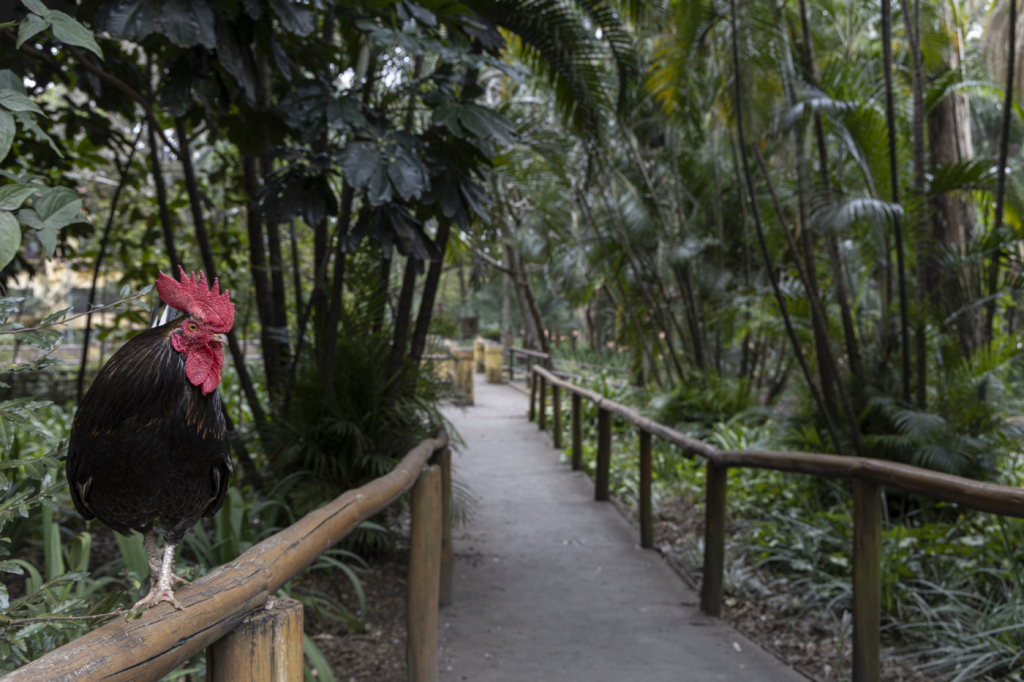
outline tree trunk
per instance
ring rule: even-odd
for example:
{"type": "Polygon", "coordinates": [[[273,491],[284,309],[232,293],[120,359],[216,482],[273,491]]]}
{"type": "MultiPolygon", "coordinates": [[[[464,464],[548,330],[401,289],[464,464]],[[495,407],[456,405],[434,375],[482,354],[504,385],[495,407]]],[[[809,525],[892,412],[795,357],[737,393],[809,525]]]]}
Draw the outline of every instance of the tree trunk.
{"type": "Polygon", "coordinates": [[[416,262],[414,257],[409,256],[407,260],[394,323],[394,328],[388,375],[388,398],[393,401],[398,395],[401,387],[403,363],[406,357],[406,349],[408,345],[416,280],[416,262]]]}
{"type": "MultiPolygon", "coordinates": [[[[413,362],[418,364],[424,352],[430,323],[434,309],[437,292],[444,264],[443,256],[446,251],[447,244],[450,234],[451,222],[443,218],[439,225],[435,241],[442,255],[441,259],[431,263],[424,285],[420,306],[413,335],[410,353],[410,357],[413,362]]],[[[508,277],[507,273],[503,276],[508,277]]]]}
{"type": "MultiPolygon", "coordinates": [[[[180,156],[196,234],[207,276],[210,281],[217,278],[216,265],[205,223],[198,187],[193,165],[185,120],[181,117],[175,117],[175,127],[179,144],[180,156]]],[[[230,330],[227,335],[229,348],[239,378],[239,382],[249,404],[255,422],[259,425],[266,421],[265,413],[256,393],[234,330],[230,330]]]]}
{"type": "Polygon", "coordinates": [[[173,231],[174,227],[171,216],[167,196],[165,180],[159,161],[162,146],[158,146],[156,135],[151,125],[147,125],[152,176],[157,200],[165,248],[170,266],[170,273],[177,280],[178,276],[177,266],[182,264],[175,247],[173,231]]]}
{"type": "MultiPolygon", "coordinates": [[[[888,139],[891,199],[894,204],[899,204],[899,179],[897,159],[897,137],[894,112],[892,71],[891,0],[882,0],[882,34],[885,81],[885,103],[888,139]]],[[[897,214],[893,219],[894,236],[897,259],[897,274],[901,335],[901,380],[903,401],[907,406],[911,402],[910,379],[909,328],[905,265],[904,260],[904,243],[900,218],[897,214]]]]}
{"type": "MultiPolygon", "coordinates": [[[[271,304],[273,328],[273,332],[280,346],[282,369],[282,375],[290,352],[285,280],[282,243],[280,225],[269,221],[266,225],[268,254],[268,260],[270,271],[271,304]]],[[[273,171],[273,161],[269,156],[265,155],[262,160],[262,173],[265,178],[273,171]]]]}
{"type": "MultiPolygon", "coordinates": [[[[832,441],[837,452],[842,453],[842,446],[832,417],[825,408],[824,403],[803,354],[801,346],[792,324],[784,296],[778,283],[778,279],[767,246],[756,200],[756,193],[748,163],[742,113],[742,90],[738,43],[739,41],[736,14],[736,0],[730,0],[730,8],[732,35],[732,48],[734,72],[735,113],[739,146],[745,180],[751,202],[751,207],[758,239],[768,278],[774,292],[787,332],[813,398],[824,418],[832,441]]],[[[859,441],[859,431],[854,430],[855,443],[859,441]]]]}
{"type": "MultiPolygon", "coordinates": [[[[510,325],[511,310],[510,309],[510,284],[511,278],[509,272],[502,272],[502,302],[500,327],[501,331],[501,342],[504,348],[508,348],[512,346],[512,335],[510,325]]],[[[508,267],[507,261],[504,265],[508,267]]]]}
{"type": "MultiPolygon", "coordinates": [[[[242,157],[246,188],[249,198],[247,206],[247,226],[249,242],[249,261],[257,310],[260,322],[260,336],[268,390],[272,397],[276,397],[280,394],[282,373],[284,369],[284,358],[282,354],[281,334],[275,332],[275,323],[271,290],[267,274],[267,266],[263,227],[257,200],[260,189],[260,181],[257,169],[257,157],[252,154],[246,154],[242,157]]],[[[283,350],[287,353],[287,346],[283,350]]]]}
{"type": "Polygon", "coordinates": [[[550,354],[550,349],[547,338],[543,332],[543,322],[534,298],[528,276],[521,258],[508,244],[504,242],[504,247],[509,260],[514,277],[524,323],[524,347],[550,354]]]}
{"type": "MultiPolygon", "coordinates": [[[[834,234],[826,234],[824,238],[835,284],[836,297],[839,303],[851,373],[854,379],[855,385],[862,385],[865,379],[861,365],[859,348],[851,309],[845,283],[844,267],[834,234]]],[[[832,191],[823,123],[820,111],[814,111],[814,126],[819,162],[819,169],[825,201],[829,204],[832,200],[832,191]]],[[[800,8],[805,76],[811,84],[817,86],[818,82],[816,71],[813,44],[810,33],[806,0],[800,0],[800,8]]]]}
{"type": "Polygon", "coordinates": [[[140,131],[123,166],[119,162],[119,158],[115,149],[114,154],[114,160],[119,172],[119,181],[111,200],[108,216],[98,249],[98,253],[94,265],[89,296],[82,348],[82,354],[77,381],[77,399],[80,404],[84,394],[84,380],[87,364],[91,332],[92,312],[94,306],[98,279],[109,242],[110,235],[113,227],[119,201],[122,192],[129,179],[129,171],[135,155],[140,131]]]}
{"type": "MultiPolygon", "coordinates": [[[[1016,49],[1017,15],[1016,0],[1009,0],[1009,8],[1007,66],[1005,96],[1002,116],[993,225],[993,234],[998,240],[1002,239],[1006,170],[1010,132],[1010,120],[1013,101],[1014,79],[1014,69],[1016,61],[1016,49]]],[[[985,326],[986,342],[991,343],[993,337],[999,267],[1002,248],[997,248],[993,253],[990,268],[988,292],[990,299],[986,305],[986,322],[985,326]]]]}
{"type": "Polygon", "coordinates": [[[331,284],[331,295],[324,340],[325,346],[322,351],[324,359],[323,372],[324,381],[322,391],[323,400],[325,404],[334,398],[334,385],[339,329],[340,324],[346,257],[345,250],[345,240],[348,233],[355,193],[353,187],[347,182],[343,190],[337,229],[338,233],[335,243],[334,264],[334,272],[331,284]]]}
{"type": "Polygon", "coordinates": [[[646,360],[651,373],[660,389],[665,387],[659,375],[653,354],[653,349],[633,309],[629,304],[624,288],[620,281],[616,278],[615,283],[619,289],[622,299],[621,301],[617,300],[613,292],[609,289],[608,293],[616,307],[625,311],[633,324],[638,336],[640,342],[643,355],[646,360]]]}

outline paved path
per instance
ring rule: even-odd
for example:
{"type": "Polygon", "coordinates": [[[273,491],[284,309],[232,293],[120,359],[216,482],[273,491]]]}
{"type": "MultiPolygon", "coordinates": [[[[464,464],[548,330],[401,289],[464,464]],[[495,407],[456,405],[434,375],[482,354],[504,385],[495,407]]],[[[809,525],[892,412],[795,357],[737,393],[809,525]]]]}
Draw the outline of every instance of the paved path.
{"type": "Polygon", "coordinates": [[[528,398],[510,386],[485,384],[478,373],[475,406],[446,412],[467,444],[454,457],[456,476],[467,483],[480,502],[471,526],[455,530],[454,604],[441,610],[441,681],[509,682],[699,682],[719,680],[741,682],[807,682],[804,678],[719,620],[701,614],[697,597],[655,551],[639,549],[637,533],[611,504],[593,502],[593,485],[582,472],[572,472],[551,444],[550,436],[526,419],[528,398]]]}

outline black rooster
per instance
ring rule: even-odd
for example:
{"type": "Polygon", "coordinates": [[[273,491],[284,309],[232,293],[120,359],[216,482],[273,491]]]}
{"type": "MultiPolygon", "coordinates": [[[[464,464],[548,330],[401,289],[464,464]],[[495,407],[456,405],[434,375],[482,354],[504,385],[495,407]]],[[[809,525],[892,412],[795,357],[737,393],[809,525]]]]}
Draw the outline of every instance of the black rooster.
{"type": "Polygon", "coordinates": [[[66,468],[73,504],[85,519],[97,518],[118,533],[142,532],[151,570],[149,594],[135,605],[152,607],[164,601],[182,609],[173,595],[172,585],[187,582],[172,573],[175,546],[201,517],[214,515],[223,503],[232,469],[226,425],[217,388],[223,363],[222,345],[235,317],[227,290],[221,295],[216,278],[210,291],[204,273],[189,278],[181,267],[180,283],[161,273],[155,285],[163,301],[186,314],[169,323],[148,330],[130,339],[105,364],[79,407],[72,426],[66,468]],[[157,519],[165,537],[163,553],[157,548],[153,526],[157,519]]]}

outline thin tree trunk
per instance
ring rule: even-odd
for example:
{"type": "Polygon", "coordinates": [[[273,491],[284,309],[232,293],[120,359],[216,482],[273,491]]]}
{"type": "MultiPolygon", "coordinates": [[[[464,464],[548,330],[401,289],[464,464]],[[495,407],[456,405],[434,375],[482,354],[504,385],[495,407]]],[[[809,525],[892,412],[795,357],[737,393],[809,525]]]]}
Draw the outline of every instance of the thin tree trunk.
{"type": "Polygon", "coordinates": [[[406,357],[406,349],[408,345],[416,280],[416,264],[414,256],[408,256],[406,262],[402,287],[400,292],[398,306],[395,317],[393,337],[387,380],[391,382],[388,388],[388,396],[393,401],[398,395],[401,385],[403,361],[406,357]]]}
{"type": "Polygon", "coordinates": [[[260,190],[256,155],[246,153],[243,157],[243,167],[246,189],[249,197],[246,220],[249,242],[249,260],[255,300],[260,323],[260,337],[268,389],[270,395],[277,398],[281,389],[281,374],[284,368],[284,360],[281,354],[280,334],[275,333],[275,318],[273,307],[271,287],[267,275],[267,265],[263,226],[257,200],[260,190]]]}
{"type": "MultiPolygon", "coordinates": [[[[450,233],[451,222],[444,218],[440,223],[435,241],[442,255],[441,259],[431,263],[425,281],[410,350],[410,358],[414,363],[419,364],[426,347],[426,342],[434,308],[438,288],[444,264],[443,256],[445,252],[450,233]]],[[[503,274],[507,281],[508,274],[503,274]]]]}
{"type": "Polygon", "coordinates": [[[120,164],[116,149],[114,151],[114,160],[119,172],[119,181],[112,197],[108,216],[101,239],[93,271],[89,296],[80,367],[77,379],[77,399],[80,404],[84,394],[84,383],[91,332],[92,310],[94,306],[98,279],[107,248],[114,223],[121,194],[129,179],[129,171],[135,155],[140,131],[131,147],[131,150],[124,165],[120,164]]]}
{"type": "Polygon", "coordinates": [[[177,266],[182,264],[180,260],[174,244],[173,225],[168,203],[165,179],[159,162],[160,150],[155,133],[150,125],[146,125],[149,143],[151,169],[159,212],[166,253],[170,266],[170,272],[174,278],[178,278],[177,266]]]}
{"type": "Polygon", "coordinates": [[[378,280],[374,296],[377,308],[374,313],[373,334],[378,334],[382,331],[386,312],[389,306],[389,296],[390,278],[392,266],[392,252],[382,246],[382,251],[379,268],[378,280]]]}
{"type": "MultiPolygon", "coordinates": [[[[792,324],[784,296],[778,283],[776,272],[769,253],[756,201],[751,201],[751,208],[767,275],[774,292],[787,332],[813,398],[824,418],[832,441],[837,452],[842,452],[842,446],[832,417],[826,409],[820,393],[815,383],[792,324]]],[[[734,104],[740,153],[749,197],[753,199],[756,195],[754,186],[747,159],[745,136],[742,117],[742,90],[738,43],[738,32],[736,14],[736,0],[730,0],[735,97],[734,104]]],[[[855,441],[859,440],[859,431],[854,431],[855,441]]]]}
{"type": "Polygon", "coordinates": [[[354,188],[346,182],[343,192],[337,226],[338,235],[335,241],[334,272],[331,287],[330,305],[325,334],[325,338],[323,374],[324,380],[322,391],[324,404],[333,399],[338,340],[341,312],[346,259],[345,248],[345,240],[348,233],[355,193],[354,188]]]}
{"type": "MultiPolygon", "coordinates": [[[[1003,226],[1006,170],[1010,130],[1010,118],[1013,101],[1014,73],[1016,54],[1017,11],[1016,0],[1009,0],[1009,6],[1007,75],[1002,119],[992,233],[998,242],[1002,236],[1003,226]]],[[[986,306],[985,340],[990,344],[993,338],[997,288],[1002,248],[998,248],[993,252],[988,281],[988,294],[990,298],[986,306]]]]}
{"type": "MultiPolygon", "coordinates": [[[[798,255],[798,247],[795,240],[782,217],[782,209],[762,155],[760,149],[755,146],[754,152],[767,186],[781,227],[789,247],[794,256],[800,278],[806,284],[808,275],[798,255]]],[[[855,410],[845,382],[838,380],[836,385],[848,422],[849,427],[853,433],[857,452],[861,453],[861,447],[859,441],[859,426],[855,410]]],[[[825,355],[818,360],[827,365],[831,375],[838,378],[839,374],[838,364],[830,344],[826,344],[824,348],[825,355]]],[[[810,299],[812,316],[823,320],[825,316],[819,299],[810,299]]]]}
{"type": "MultiPolygon", "coordinates": [[[[897,144],[893,98],[892,69],[891,0],[882,0],[882,27],[883,57],[885,77],[885,103],[888,138],[890,180],[892,203],[899,205],[899,180],[897,160],[897,144]]],[[[909,327],[904,254],[904,243],[900,217],[895,215],[893,221],[895,246],[897,257],[897,273],[901,334],[901,371],[902,397],[905,404],[909,405],[911,401],[910,378],[909,327]]]]}
{"type": "MultiPolygon", "coordinates": [[[[909,0],[901,0],[902,8],[912,56],[912,87],[913,109],[912,122],[914,177],[913,193],[917,201],[919,211],[926,207],[924,133],[924,102],[920,47],[919,1],[914,0],[912,7],[909,0]]],[[[918,282],[916,298],[919,310],[915,332],[916,388],[916,400],[919,408],[924,409],[926,405],[927,358],[927,343],[925,331],[924,311],[926,290],[923,284],[926,278],[927,263],[930,257],[928,241],[925,237],[919,212],[914,213],[909,231],[915,236],[917,255],[917,276],[918,282]]]]}
{"type": "Polygon", "coordinates": [[[297,236],[296,231],[296,222],[293,218],[289,224],[289,231],[293,281],[293,289],[295,312],[296,316],[301,313],[303,300],[301,278],[300,261],[297,236]]]}
{"type": "MultiPolygon", "coordinates": [[[[836,296],[839,303],[851,373],[854,378],[855,385],[861,385],[865,379],[861,365],[859,348],[852,313],[846,288],[844,272],[845,268],[839,253],[837,241],[833,234],[826,234],[824,238],[836,288],[836,296]]],[[[814,125],[819,161],[819,171],[826,203],[830,203],[832,199],[832,191],[823,123],[820,111],[814,111],[814,125]]],[[[800,0],[802,39],[804,48],[805,76],[814,86],[818,83],[812,42],[810,34],[806,0],[800,0]]]]}
{"type": "MultiPolygon", "coordinates": [[[[283,247],[282,243],[280,225],[274,222],[266,222],[268,261],[270,272],[272,320],[275,334],[278,338],[281,353],[282,371],[286,363],[289,352],[287,311],[285,278],[283,260],[283,247]]],[[[264,156],[262,170],[264,177],[268,176],[273,169],[272,159],[264,156]]]]}
{"type": "MultiPolygon", "coordinates": [[[[814,245],[809,223],[807,207],[811,181],[806,152],[803,126],[801,121],[801,125],[794,126],[793,133],[796,154],[798,213],[802,251],[794,251],[793,257],[797,264],[803,263],[803,282],[812,310],[821,308],[814,245]]],[[[842,379],[833,373],[831,365],[825,361],[830,351],[830,338],[827,319],[812,313],[811,319],[824,403],[834,421],[839,414],[834,403],[835,384],[842,379]]],[[[786,62],[783,71],[784,87],[789,107],[795,107],[797,103],[795,84],[795,71],[789,51],[785,53],[786,62]]]]}
{"type": "Polygon", "coordinates": [[[659,375],[653,354],[652,345],[648,340],[638,319],[633,309],[628,303],[627,297],[623,286],[617,276],[614,280],[619,289],[622,299],[621,301],[617,300],[613,292],[608,289],[608,294],[612,299],[613,303],[617,308],[625,310],[628,316],[633,324],[639,338],[643,355],[647,360],[651,373],[659,387],[663,389],[664,385],[659,375]]]}
{"type": "MultiPolygon", "coordinates": [[[[658,305],[654,301],[643,280],[646,274],[633,250],[626,233],[620,222],[616,207],[612,205],[608,192],[603,192],[602,196],[611,222],[618,235],[621,244],[626,253],[637,280],[637,287],[648,309],[655,317],[662,332],[666,334],[668,352],[680,381],[685,379],[683,371],[676,355],[675,349],[670,338],[667,334],[667,325],[658,305]]],[[[666,372],[670,382],[674,383],[672,378],[671,367],[666,359],[666,372]]],[[[657,279],[656,272],[653,277],[657,279]]]]}
{"type": "MultiPolygon", "coordinates": [[[[511,278],[509,272],[502,272],[502,297],[501,320],[500,324],[501,330],[501,341],[504,348],[509,348],[512,344],[510,321],[511,316],[510,303],[510,284],[511,278]]],[[[506,267],[509,264],[505,263],[506,267]]]]}
{"type": "MultiPolygon", "coordinates": [[[[181,117],[175,117],[175,125],[179,144],[180,156],[196,234],[207,276],[209,280],[217,278],[215,261],[207,231],[191,155],[190,147],[185,120],[181,117]]],[[[263,424],[266,420],[265,413],[256,393],[234,330],[227,333],[229,349],[234,362],[240,383],[257,425],[263,424]]]]}

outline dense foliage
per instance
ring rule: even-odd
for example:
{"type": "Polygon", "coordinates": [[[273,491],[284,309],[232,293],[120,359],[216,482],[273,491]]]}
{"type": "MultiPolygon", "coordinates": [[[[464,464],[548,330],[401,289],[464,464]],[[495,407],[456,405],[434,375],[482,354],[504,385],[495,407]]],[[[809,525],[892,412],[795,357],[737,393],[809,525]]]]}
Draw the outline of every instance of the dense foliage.
{"type": "MultiPolygon", "coordinates": [[[[105,354],[149,323],[145,296],[116,305],[177,264],[221,278],[239,307],[221,388],[240,472],[223,511],[185,544],[202,569],[230,559],[295,516],[386,471],[412,444],[444,423],[437,408],[446,391],[419,362],[438,336],[486,336],[551,352],[560,364],[684,431],[732,447],[772,447],[879,457],[979,479],[1018,482],[1021,328],[1024,123],[1011,96],[1024,94],[1014,1],[663,0],[378,0],[363,2],[97,0],[79,3],[24,0],[0,19],[0,245],[0,346],[5,386],[0,417],[0,568],[14,577],[0,585],[0,653],[7,666],[33,658],[103,620],[51,620],[103,614],[130,602],[148,570],[139,544],[123,538],[102,549],[67,502],[59,457],[75,405],[105,354]],[[55,358],[60,340],[78,356],[62,367],[55,358]]],[[[976,675],[1006,672],[1022,601],[1013,545],[1020,528],[954,512],[890,490],[887,608],[893,623],[930,623],[911,638],[948,672],[955,636],[940,637],[944,616],[989,612],[983,634],[956,641],[977,654],[976,675]]],[[[807,606],[841,614],[848,530],[846,489],[794,483],[787,476],[743,474],[740,514],[755,524],[734,542],[751,566],[822,590],[807,606]],[[767,513],[758,496],[780,501],[767,513]]],[[[667,450],[657,454],[662,498],[694,496],[702,473],[667,450]]],[[[359,622],[328,596],[296,583],[292,591],[323,615],[359,622]]],[[[361,550],[389,547],[380,525],[365,528],[361,550]]],[[[628,501],[633,468],[620,467],[617,488],[628,501]]],[[[320,566],[357,578],[338,554],[320,566]]]]}

